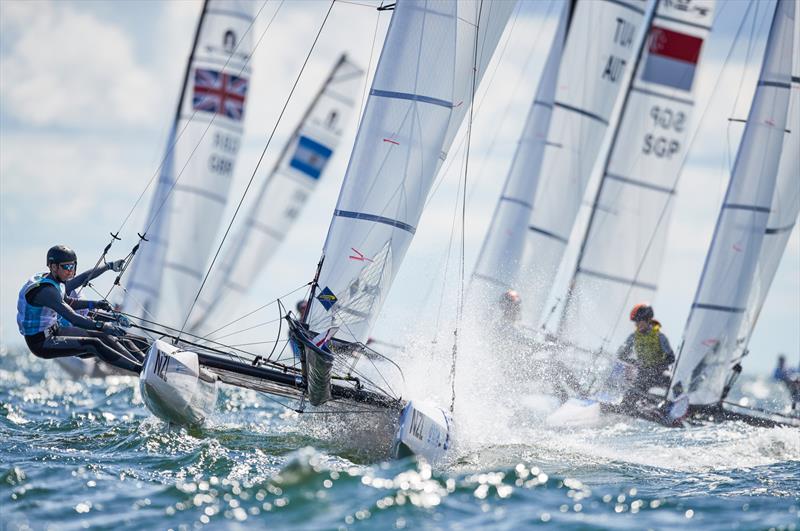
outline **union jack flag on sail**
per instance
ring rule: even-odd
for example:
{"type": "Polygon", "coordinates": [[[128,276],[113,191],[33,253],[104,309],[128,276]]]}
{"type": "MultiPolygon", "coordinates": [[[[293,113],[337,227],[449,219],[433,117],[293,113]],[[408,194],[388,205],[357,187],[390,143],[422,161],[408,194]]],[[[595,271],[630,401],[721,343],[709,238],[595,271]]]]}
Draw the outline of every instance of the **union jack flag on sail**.
{"type": "Polygon", "coordinates": [[[246,95],[249,81],[245,78],[207,69],[196,69],[194,78],[193,109],[199,111],[204,111],[219,114],[240,122],[243,118],[246,95]]]}

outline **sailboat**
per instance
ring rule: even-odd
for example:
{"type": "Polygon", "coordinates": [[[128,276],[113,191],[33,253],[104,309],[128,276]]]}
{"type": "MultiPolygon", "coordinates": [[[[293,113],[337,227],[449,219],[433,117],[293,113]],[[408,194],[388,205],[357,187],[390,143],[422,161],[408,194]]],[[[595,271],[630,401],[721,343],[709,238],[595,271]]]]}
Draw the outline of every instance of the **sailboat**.
{"type": "MultiPolygon", "coordinates": [[[[182,294],[177,304],[185,303],[192,278],[199,284],[198,272],[189,270],[187,263],[198,264],[205,262],[225,204],[244,130],[243,125],[251,67],[249,63],[253,45],[251,30],[255,17],[255,4],[245,0],[204,0],[182,83],[180,95],[142,237],[145,244],[140,246],[137,259],[132,261],[121,309],[127,313],[154,320],[161,316],[162,286],[180,285],[182,294]]],[[[103,376],[123,373],[94,358],[69,357],[56,360],[73,378],[103,376]]]]}
{"type": "MultiPolygon", "coordinates": [[[[762,419],[725,400],[741,369],[740,361],[747,354],[747,345],[787,242],[790,231],[796,223],[800,204],[797,181],[800,174],[800,107],[800,17],[796,1],[779,0],[776,5],[760,75],[750,111],[698,287],[685,328],[683,340],[669,388],[670,403],[688,403],[687,414],[768,422],[774,414],[762,419]]],[[[794,418],[793,424],[800,426],[800,418],[794,418]]]]}
{"type": "Polygon", "coordinates": [[[158,340],[152,344],[140,381],[146,405],[160,418],[180,424],[197,424],[207,418],[217,380],[299,400],[298,412],[312,406],[316,412],[386,419],[395,453],[414,452],[434,461],[441,458],[452,444],[452,423],[446,410],[406,400],[392,387],[401,381],[400,368],[389,359],[366,346],[367,338],[415,232],[430,188],[472,103],[476,85],[480,82],[515,4],[511,2],[468,1],[455,3],[418,0],[396,4],[309,298],[306,313],[301,317],[287,314],[292,358],[250,355],[223,345],[206,347],[181,339],[177,347],[158,340]]]}
{"type": "Polygon", "coordinates": [[[720,212],[699,285],[685,329],[682,345],[667,390],[638,397],[634,404],[600,398],[584,404],[606,411],[638,416],[670,426],[700,418],[704,420],[740,420],[761,425],[786,424],[800,426],[800,419],[773,412],[756,411],[728,403],[726,397],[741,369],[740,361],[746,353],[747,344],[787,241],[789,232],[796,223],[800,204],[795,182],[799,173],[797,132],[791,130],[800,120],[798,113],[798,44],[799,28],[795,2],[779,0],[774,13],[758,83],[727,191],[720,212]]]}
{"type": "Polygon", "coordinates": [[[189,330],[202,335],[202,330],[218,328],[220,316],[230,316],[233,308],[246,294],[252,281],[256,279],[278,249],[320,181],[341,140],[357,102],[354,97],[360,87],[364,71],[343,54],[338,60],[283,149],[274,167],[262,184],[240,230],[230,240],[230,244],[222,253],[222,260],[211,280],[211,285],[204,290],[197,302],[189,330]]]}

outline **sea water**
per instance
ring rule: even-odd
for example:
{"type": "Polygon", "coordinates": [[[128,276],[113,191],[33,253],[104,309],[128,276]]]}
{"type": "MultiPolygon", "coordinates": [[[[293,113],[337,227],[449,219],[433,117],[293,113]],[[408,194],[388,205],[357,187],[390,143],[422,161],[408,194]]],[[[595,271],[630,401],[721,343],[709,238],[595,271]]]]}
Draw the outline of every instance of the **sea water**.
{"type": "MultiPolygon", "coordinates": [[[[170,429],[146,412],[134,378],[72,381],[52,362],[39,360],[23,350],[0,352],[0,529],[242,529],[265,528],[320,529],[477,529],[518,529],[536,526],[583,529],[796,529],[800,523],[800,428],[758,428],[736,423],[672,430],[641,421],[616,418],[597,425],[563,429],[536,422],[473,422],[451,461],[436,468],[415,459],[377,460],[326,437],[324,429],[309,429],[310,421],[255,392],[223,387],[219,412],[205,428],[196,430],[170,429]]],[[[781,389],[768,381],[746,380],[749,391],[762,399],[786,398],[781,389]]],[[[470,414],[456,409],[460,418],[470,414]]]]}

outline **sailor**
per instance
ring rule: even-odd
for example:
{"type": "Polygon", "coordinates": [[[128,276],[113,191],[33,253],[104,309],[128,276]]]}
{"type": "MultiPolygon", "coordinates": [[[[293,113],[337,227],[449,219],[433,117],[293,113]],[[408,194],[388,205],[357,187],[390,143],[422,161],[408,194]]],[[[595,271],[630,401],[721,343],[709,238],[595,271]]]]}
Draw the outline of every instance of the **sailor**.
{"type": "Polygon", "coordinates": [[[634,324],[636,329],[626,340],[617,352],[618,359],[633,364],[638,370],[633,386],[634,393],[646,393],[653,385],[668,385],[668,380],[663,372],[675,361],[675,356],[667,338],[661,331],[661,324],[654,317],[653,308],[647,304],[636,304],[631,311],[630,319],[634,324]]]}
{"type": "Polygon", "coordinates": [[[41,358],[50,359],[60,357],[93,355],[114,366],[136,373],[140,372],[142,357],[139,352],[132,352],[123,346],[114,336],[121,336],[125,333],[113,323],[98,321],[77,313],[76,311],[97,309],[111,311],[113,307],[106,301],[91,301],[69,298],[64,295],[83,283],[109,270],[121,271],[125,260],[117,260],[76,276],[77,257],[73,250],[63,245],[57,245],[48,250],[46,261],[49,271],[37,274],[27,281],[20,290],[17,307],[17,322],[19,329],[32,353],[41,358]],[[66,320],[70,326],[59,326],[58,321],[59,316],[66,320]]]}
{"type": "Polygon", "coordinates": [[[521,298],[517,291],[512,289],[509,289],[502,294],[499,301],[499,305],[502,315],[503,320],[512,324],[517,322],[520,318],[521,302],[521,298]]]}
{"type": "Polygon", "coordinates": [[[786,366],[786,357],[782,354],[778,356],[778,364],[773,374],[773,378],[776,380],[784,383],[790,392],[792,399],[792,408],[795,409],[800,399],[800,371],[792,369],[786,366]]]}

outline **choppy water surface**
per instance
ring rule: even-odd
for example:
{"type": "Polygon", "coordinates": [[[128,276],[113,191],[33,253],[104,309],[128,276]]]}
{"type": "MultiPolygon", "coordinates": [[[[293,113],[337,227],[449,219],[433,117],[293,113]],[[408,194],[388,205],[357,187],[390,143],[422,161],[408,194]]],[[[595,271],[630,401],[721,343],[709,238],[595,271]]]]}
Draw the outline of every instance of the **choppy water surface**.
{"type": "MultiPolygon", "coordinates": [[[[800,429],[762,429],[738,424],[671,430],[636,421],[612,422],[602,426],[564,431],[521,422],[504,431],[488,424],[482,437],[473,425],[455,460],[439,470],[412,460],[370,463],[319,434],[314,438],[297,416],[255,393],[224,388],[221,411],[209,427],[195,432],[169,431],[145,411],[134,378],[72,382],[52,363],[39,361],[24,352],[3,352],[0,363],[0,529],[49,528],[169,529],[279,527],[315,529],[358,528],[521,528],[540,524],[556,528],[686,529],[796,529],[800,521],[800,429]]],[[[752,390],[764,397],[774,393],[767,383],[751,382],[752,390]]]]}

